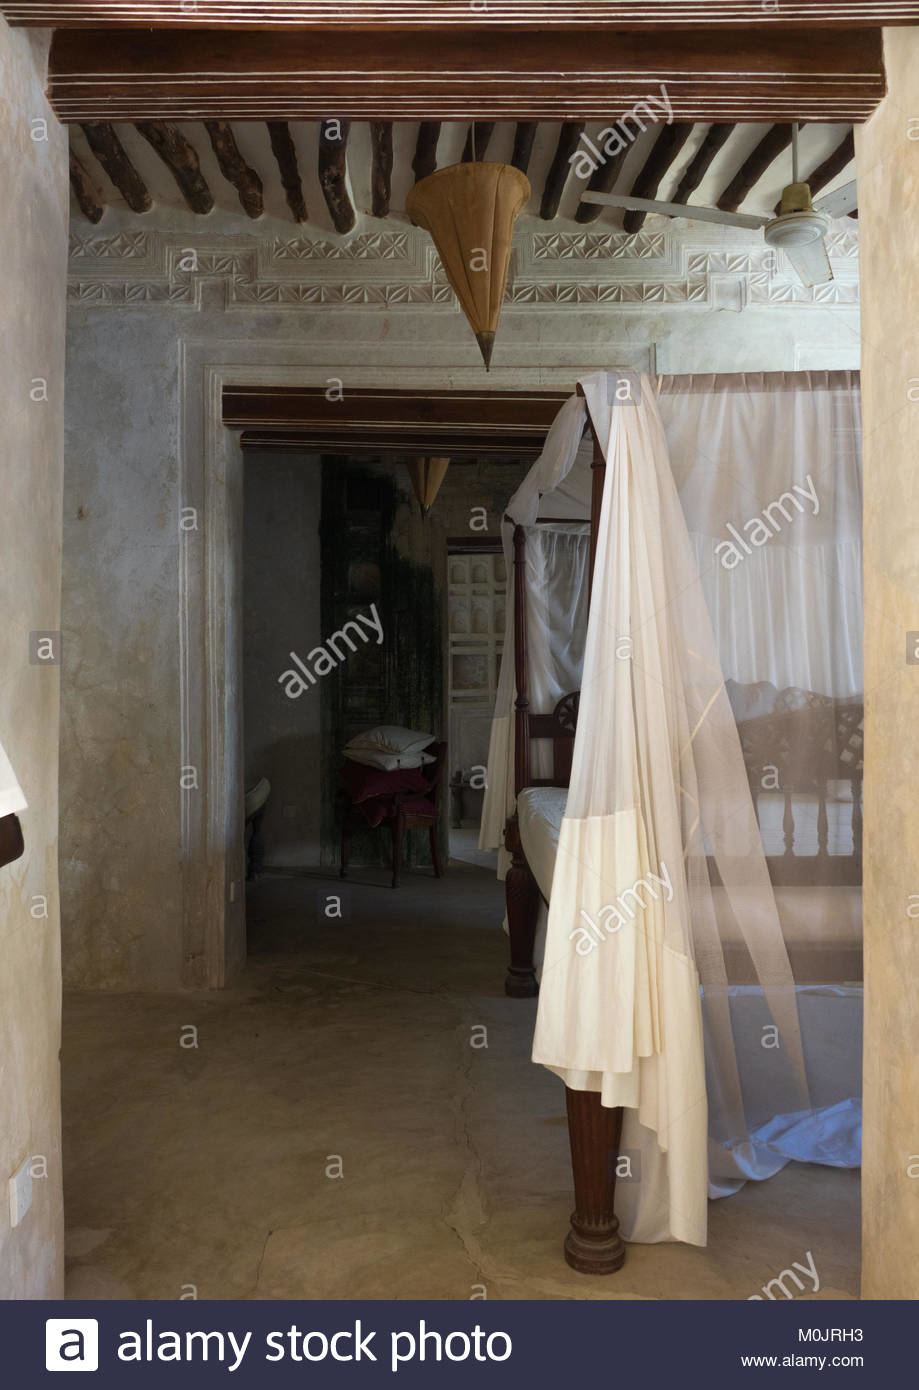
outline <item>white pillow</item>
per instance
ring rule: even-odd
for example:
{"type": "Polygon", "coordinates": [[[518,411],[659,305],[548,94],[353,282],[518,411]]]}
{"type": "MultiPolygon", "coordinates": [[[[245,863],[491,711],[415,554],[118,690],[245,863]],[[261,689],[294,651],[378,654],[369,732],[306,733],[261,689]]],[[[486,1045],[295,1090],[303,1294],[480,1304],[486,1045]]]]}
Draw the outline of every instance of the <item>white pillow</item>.
{"type": "Polygon", "coordinates": [[[355,749],[370,750],[394,754],[406,754],[417,753],[433,741],[433,735],[399,726],[384,725],[375,727],[357,735],[346,744],[345,750],[355,749]]]}
{"type": "Polygon", "coordinates": [[[378,768],[385,771],[406,770],[416,769],[435,761],[434,756],[423,752],[412,752],[400,754],[386,752],[381,750],[359,748],[355,749],[349,746],[344,749],[344,757],[357,763],[378,768]]]}

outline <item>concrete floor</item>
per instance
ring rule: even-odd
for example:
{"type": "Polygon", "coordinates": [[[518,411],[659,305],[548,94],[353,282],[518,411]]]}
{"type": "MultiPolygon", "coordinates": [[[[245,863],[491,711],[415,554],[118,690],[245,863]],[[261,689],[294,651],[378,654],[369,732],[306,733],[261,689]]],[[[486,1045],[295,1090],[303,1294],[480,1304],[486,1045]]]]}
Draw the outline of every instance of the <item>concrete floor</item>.
{"type": "Polygon", "coordinates": [[[221,993],[166,996],[76,995],[66,1002],[63,1052],[68,1293],[83,1298],[473,1298],[747,1298],[810,1250],[821,1281],[819,1298],[856,1296],[858,1262],[858,1178],[851,1172],[797,1165],[710,1208],[710,1247],[632,1246],[623,1272],[602,1280],[569,1271],[560,1254],[572,1198],[561,1082],[527,1060],[536,1004],[503,997],[502,895],[492,875],[457,863],[440,884],[418,871],[395,893],[368,874],[347,885],[344,922],[320,920],[319,894],[338,891],[337,881],[298,877],[267,877],[249,890],[250,963],[238,987],[221,993]]]}

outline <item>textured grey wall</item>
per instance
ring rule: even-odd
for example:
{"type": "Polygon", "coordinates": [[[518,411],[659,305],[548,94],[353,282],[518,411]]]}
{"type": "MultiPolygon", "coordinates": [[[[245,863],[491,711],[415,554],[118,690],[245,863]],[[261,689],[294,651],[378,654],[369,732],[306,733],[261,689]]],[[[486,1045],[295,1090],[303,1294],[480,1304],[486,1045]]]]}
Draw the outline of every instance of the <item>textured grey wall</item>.
{"type": "Polygon", "coordinates": [[[58,856],[58,746],[60,666],[34,664],[29,634],[60,628],[61,521],[65,299],[68,205],[67,140],[43,99],[47,35],[9,29],[0,18],[0,237],[4,272],[0,280],[0,335],[5,347],[0,396],[3,443],[0,461],[0,736],[29,805],[21,814],[26,854],[0,871],[0,1171],[4,1182],[0,1210],[0,1299],[63,1297],[63,1226],[60,1132],[60,974],[58,856]],[[32,1206],[16,1229],[10,1226],[5,1180],[28,1158],[35,1174],[32,1206]]]}
{"type": "Polygon", "coordinates": [[[164,318],[114,324],[95,315],[68,341],[64,518],[63,629],[67,658],[62,680],[61,803],[62,948],[65,983],[77,987],[117,987],[144,980],[152,989],[174,986],[180,979],[181,950],[179,641],[178,352],[174,325],[164,318]]]}

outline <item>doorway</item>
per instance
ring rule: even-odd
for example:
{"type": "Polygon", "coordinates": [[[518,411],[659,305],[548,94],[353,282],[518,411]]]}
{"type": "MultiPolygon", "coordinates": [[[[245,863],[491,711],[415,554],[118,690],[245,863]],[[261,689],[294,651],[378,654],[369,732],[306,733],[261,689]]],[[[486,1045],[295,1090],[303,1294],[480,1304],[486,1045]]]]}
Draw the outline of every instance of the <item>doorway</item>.
{"type": "MultiPolygon", "coordinates": [[[[222,637],[228,689],[240,681],[246,717],[229,704],[210,711],[225,719],[223,781],[211,780],[213,817],[226,807],[226,830],[218,844],[231,886],[226,900],[207,923],[216,984],[235,978],[246,960],[245,896],[232,886],[266,870],[331,880],[338,871],[342,806],[338,792],[344,744],[373,725],[396,723],[445,738],[449,749],[443,787],[442,854],[452,853],[448,833],[456,800],[447,783],[460,772],[462,862],[494,869],[494,856],[476,851],[481,788],[503,636],[504,606],[500,529],[504,506],[536,454],[564,392],[351,389],[343,401],[331,401],[323,388],[226,384],[220,391],[223,419],[215,422],[211,456],[231,485],[213,487],[214,504],[232,511],[213,556],[214,573],[226,575],[228,611],[238,603],[244,622],[223,627],[205,620],[215,661],[222,637]],[[281,680],[285,671],[374,604],[390,615],[389,643],[367,643],[290,700],[281,680]],[[406,460],[420,452],[450,456],[451,464],[435,505],[425,518],[413,497],[406,460]],[[446,633],[450,620],[449,565],[453,553],[466,569],[462,589],[469,632],[457,632],[455,654],[446,633]],[[237,829],[236,808],[248,792],[252,814],[237,829]],[[461,722],[452,728],[451,682],[461,722]],[[225,426],[242,431],[237,445],[225,426]],[[238,834],[239,855],[227,849],[238,834]]],[[[355,845],[354,868],[387,873],[391,854],[383,834],[368,833],[355,845]]],[[[406,843],[406,869],[429,873],[430,857],[423,832],[411,832],[406,843]]],[[[208,527],[209,545],[221,537],[220,527],[208,527]]]]}

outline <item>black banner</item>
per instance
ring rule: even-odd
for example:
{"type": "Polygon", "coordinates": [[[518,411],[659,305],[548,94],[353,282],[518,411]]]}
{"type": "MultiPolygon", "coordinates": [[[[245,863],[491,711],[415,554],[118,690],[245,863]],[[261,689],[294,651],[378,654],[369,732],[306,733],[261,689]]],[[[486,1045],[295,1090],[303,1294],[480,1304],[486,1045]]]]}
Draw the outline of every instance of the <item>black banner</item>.
{"type": "Polygon", "coordinates": [[[643,1387],[659,1386],[670,1373],[710,1387],[829,1381],[892,1384],[909,1364],[915,1306],[908,1303],[804,1301],[689,1302],[563,1300],[558,1302],[445,1303],[347,1302],[8,1303],[0,1306],[6,1384],[19,1390],[50,1383],[58,1373],[76,1371],[94,1375],[100,1387],[257,1387],[319,1385],[326,1387],[457,1385],[550,1387],[563,1390],[587,1375],[609,1385],[638,1376],[643,1387]]]}

